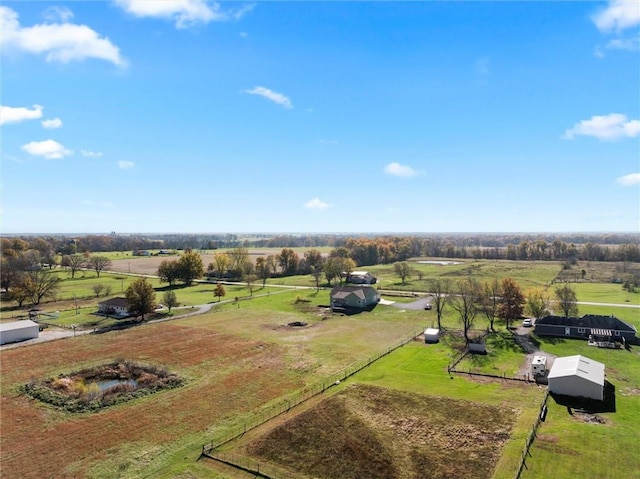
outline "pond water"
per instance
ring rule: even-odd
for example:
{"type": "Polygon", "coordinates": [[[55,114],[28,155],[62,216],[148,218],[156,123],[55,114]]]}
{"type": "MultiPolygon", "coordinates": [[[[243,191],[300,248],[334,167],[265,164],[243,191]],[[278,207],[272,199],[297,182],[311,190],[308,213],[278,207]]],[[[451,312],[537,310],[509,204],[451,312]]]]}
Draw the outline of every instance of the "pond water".
{"type": "Polygon", "coordinates": [[[452,261],[443,261],[427,260],[423,260],[421,261],[417,261],[417,263],[424,264],[433,264],[445,266],[448,265],[457,265],[462,264],[462,262],[452,261]]]}
{"type": "Polygon", "coordinates": [[[137,387],[138,383],[132,379],[112,379],[114,380],[109,380],[95,381],[102,392],[110,388],[115,386],[124,384],[134,386],[132,387],[137,387]]]}

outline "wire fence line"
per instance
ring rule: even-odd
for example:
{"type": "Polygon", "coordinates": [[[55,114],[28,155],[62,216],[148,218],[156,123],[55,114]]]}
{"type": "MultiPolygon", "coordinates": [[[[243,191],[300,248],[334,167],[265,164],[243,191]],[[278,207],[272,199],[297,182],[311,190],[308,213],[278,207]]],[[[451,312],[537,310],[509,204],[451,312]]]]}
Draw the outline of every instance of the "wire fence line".
{"type": "Polygon", "coordinates": [[[359,361],[325,378],[317,383],[310,385],[287,396],[271,406],[265,408],[254,414],[232,429],[212,438],[210,442],[202,445],[202,455],[209,456],[218,448],[242,436],[247,432],[288,411],[294,407],[312,398],[321,394],[387,355],[410,342],[423,333],[424,327],[374,355],[359,361]]]}
{"type": "Polygon", "coordinates": [[[547,390],[541,402],[537,417],[528,436],[527,436],[517,470],[514,476],[514,479],[520,479],[523,472],[526,468],[526,457],[531,455],[530,453],[530,449],[537,435],[538,428],[541,422],[545,421],[547,412],[547,402],[549,395],[549,391],[547,390]]]}

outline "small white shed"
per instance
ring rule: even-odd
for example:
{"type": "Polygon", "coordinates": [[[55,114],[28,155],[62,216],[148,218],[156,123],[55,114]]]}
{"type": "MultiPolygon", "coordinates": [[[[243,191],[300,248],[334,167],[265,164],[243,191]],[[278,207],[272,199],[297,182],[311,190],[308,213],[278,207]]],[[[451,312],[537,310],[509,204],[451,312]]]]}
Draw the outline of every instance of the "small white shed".
{"type": "Polygon", "coordinates": [[[29,320],[22,320],[8,323],[0,324],[0,345],[23,341],[36,338],[39,336],[39,325],[33,321],[29,320]]]}
{"type": "Polygon", "coordinates": [[[577,397],[588,398],[602,401],[604,397],[605,375],[605,367],[602,363],[580,355],[564,357],[555,359],[548,376],[549,391],[556,394],[577,397]]]}
{"type": "Polygon", "coordinates": [[[439,342],[439,340],[440,330],[436,328],[427,328],[424,333],[425,343],[435,343],[439,342]]]}

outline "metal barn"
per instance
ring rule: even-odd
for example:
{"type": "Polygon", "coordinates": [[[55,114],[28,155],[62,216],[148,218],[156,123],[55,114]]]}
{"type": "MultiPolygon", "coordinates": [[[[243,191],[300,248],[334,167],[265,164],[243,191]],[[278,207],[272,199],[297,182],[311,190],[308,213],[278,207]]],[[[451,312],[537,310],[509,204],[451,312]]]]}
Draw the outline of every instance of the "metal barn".
{"type": "Polygon", "coordinates": [[[8,323],[0,324],[0,345],[28,340],[36,338],[39,336],[39,325],[33,321],[29,320],[22,320],[8,323]]]}
{"type": "Polygon", "coordinates": [[[556,394],[577,397],[588,398],[602,401],[604,397],[605,375],[605,367],[602,363],[580,355],[562,357],[555,360],[548,376],[548,381],[549,391],[556,394]]]}

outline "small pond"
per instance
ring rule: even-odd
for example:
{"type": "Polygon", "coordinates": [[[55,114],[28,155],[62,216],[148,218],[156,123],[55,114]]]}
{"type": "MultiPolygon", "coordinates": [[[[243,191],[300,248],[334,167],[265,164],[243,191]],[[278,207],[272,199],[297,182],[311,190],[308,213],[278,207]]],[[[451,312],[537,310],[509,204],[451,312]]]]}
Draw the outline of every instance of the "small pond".
{"type": "Polygon", "coordinates": [[[450,265],[457,265],[462,264],[462,262],[452,261],[446,261],[426,260],[420,260],[422,261],[417,261],[417,263],[424,264],[432,264],[445,266],[450,265]]]}
{"type": "Polygon", "coordinates": [[[111,380],[100,380],[95,382],[102,392],[103,392],[115,386],[124,385],[129,385],[137,389],[138,384],[137,381],[130,379],[113,379],[111,380]]]}

